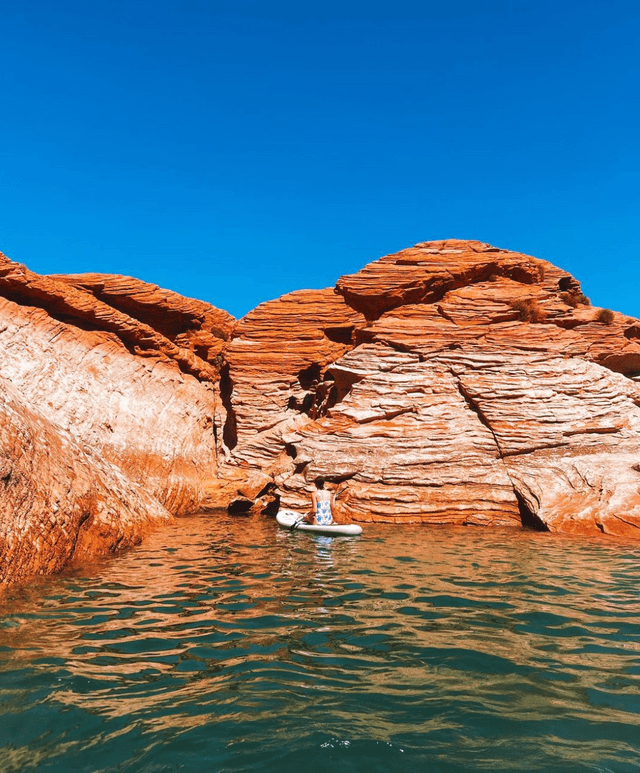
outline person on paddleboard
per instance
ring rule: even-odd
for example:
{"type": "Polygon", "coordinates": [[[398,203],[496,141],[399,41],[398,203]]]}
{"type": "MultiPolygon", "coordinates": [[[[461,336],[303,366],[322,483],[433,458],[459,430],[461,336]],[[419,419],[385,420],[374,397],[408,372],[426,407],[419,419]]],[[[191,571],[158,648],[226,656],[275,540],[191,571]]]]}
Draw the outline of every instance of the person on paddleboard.
{"type": "Polygon", "coordinates": [[[333,494],[324,488],[325,480],[323,476],[318,476],[315,480],[316,490],[312,492],[312,496],[314,520],[316,525],[329,525],[333,523],[333,519],[332,510],[335,505],[335,500],[333,494]]]}

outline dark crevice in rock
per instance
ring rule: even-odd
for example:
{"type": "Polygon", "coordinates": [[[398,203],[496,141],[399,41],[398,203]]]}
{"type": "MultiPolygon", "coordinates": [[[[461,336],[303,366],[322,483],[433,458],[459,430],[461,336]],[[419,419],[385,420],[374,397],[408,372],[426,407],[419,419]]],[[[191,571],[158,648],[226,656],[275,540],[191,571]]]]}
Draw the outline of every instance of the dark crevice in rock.
{"type": "Polygon", "coordinates": [[[335,405],[338,400],[333,377],[322,373],[320,366],[314,364],[300,372],[298,379],[306,391],[301,395],[290,394],[287,404],[287,409],[305,414],[314,420],[326,414],[327,410],[335,405]]]}
{"type": "Polygon", "coordinates": [[[514,489],[514,493],[518,503],[520,517],[522,525],[525,528],[540,532],[547,532],[550,530],[545,523],[540,519],[538,515],[533,512],[527,504],[524,498],[520,495],[518,491],[514,489]]]}
{"type": "Polygon", "coordinates": [[[246,514],[249,513],[254,503],[251,499],[240,497],[230,502],[230,503],[227,509],[228,513],[232,515],[246,514]]]}
{"type": "Polygon", "coordinates": [[[355,325],[348,325],[344,326],[333,326],[325,328],[323,330],[324,335],[331,341],[335,343],[349,345],[353,344],[353,336],[355,328],[355,325]]]}
{"type": "Polygon", "coordinates": [[[314,420],[322,417],[326,415],[328,411],[344,399],[351,389],[341,390],[334,381],[326,381],[321,384],[316,393],[316,401],[308,416],[314,420]]]}
{"type": "Polygon", "coordinates": [[[567,275],[560,278],[558,282],[558,289],[563,292],[571,291],[574,292],[581,292],[581,283],[573,277],[569,275],[567,275]]]}
{"type": "Polygon", "coordinates": [[[338,367],[334,369],[329,368],[328,375],[332,378],[327,397],[327,402],[331,404],[326,406],[327,409],[343,401],[350,392],[353,386],[364,378],[364,374],[359,374],[352,371],[343,370],[338,367]]]}
{"type": "Polygon", "coordinates": [[[488,420],[476,402],[466,389],[458,376],[452,371],[450,371],[460,394],[471,411],[476,414],[481,424],[488,429],[493,437],[500,458],[504,457],[499,441],[488,420]]]}
{"type": "Polygon", "coordinates": [[[286,454],[292,459],[295,459],[297,456],[297,450],[294,444],[292,443],[285,443],[284,446],[286,454]]]}
{"type": "Polygon", "coordinates": [[[300,385],[304,391],[309,390],[314,386],[315,386],[320,379],[321,375],[321,366],[317,363],[312,363],[307,367],[300,370],[297,377],[300,385]]]}
{"type": "Polygon", "coordinates": [[[237,422],[231,399],[233,388],[233,384],[230,375],[230,369],[229,364],[225,362],[220,369],[220,397],[223,405],[226,411],[226,417],[223,429],[223,441],[227,448],[231,450],[235,448],[238,440],[237,431],[237,422]]]}
{"type": "Polygon", "coordinates": [[[318,407],[317,414],[314,418],[318,418],[324,415],[346,396],[347,392],[341,396],[339,391],[335,383],[332,383],[329,388],[326,398],[322,404],[318,407]]]}
{"type": "Polygon", "coordinates": [[[302,399],[300,399],[294,395],[290,395],[287,405],[287,409],[292,410],[309,415],[315,401],[315,392],[308,392],[303,395],[302,399]]]}
{"type": "Polygon", "coordinates": [[[289,407],[305,413],[314,420],[326,415],[329,410],[344,399],[351,389],[353,383],[361,379],[361,377],[352,380],[344,377],[344,373],[339,368],[335,371],[330,368],[325,372],[321,381],[314,383],[314,389],[306,396],[305,400],[301,403],[292,397],[289,402],[289,407]]]}
{"type": "Polygon", "coordinates": [[[276,514],[280,508],[280,495],[277,490],[275,483],[272,480],[260,489],[256,498],[256,502],[262,498],[262,502],[260,512],[264,515],[276,515],[276,514]]]}
{"type": "Polygon", "coordinates": [[[232,515],[247,515],[252,514],[275,515],[279,509],[280,501],[280,496],[277,492],[275,483],[269,480],[256,495],[244,495],[242,493],[230,502],[227,508],[227,512],[232,515]]]}
{"type": "Polygon", "coordinates": [[[280,504],[281,500],[280,495],[276,492],[274,492],[271,501],[263,507],[262,512],[263,515],[274,516],[277,514],[280,508],[280,504]]]}
{"type": "Polygon", "coordinates": [[[323,374],[322,367],[317,363],[312,363],[299,371],[297,375],[297,380],[304,394],[290,394],[287,403],[287,409],[308,415],[312,418],[316,417],[316,406],[318,402],[318,392],[322,390],[322,380],[323,374]]]}
{"type": "Polygon", "coordinates": [[[633,325],[624,330],[624,335],[626,338],[631,340],[640,338],[640,325],[633,325]]]}

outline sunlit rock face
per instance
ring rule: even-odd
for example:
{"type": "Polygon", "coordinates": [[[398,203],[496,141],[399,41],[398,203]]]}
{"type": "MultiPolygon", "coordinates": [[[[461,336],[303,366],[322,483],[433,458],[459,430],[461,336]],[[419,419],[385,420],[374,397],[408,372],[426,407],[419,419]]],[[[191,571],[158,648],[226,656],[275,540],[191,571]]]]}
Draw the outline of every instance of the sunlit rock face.
{"type": "Polygon", "coordinates": [[[308,420],[322,391],[322,380],[327,367],[353,347],[354,329],[365,324],[363,315],[353,310],[332,289],[299,291],[262,304],[239,321],[225,350],[226,365],[221,387],[229,415],[224,439],[236,460],[246,465],[269,469],[283,450],[282,432],[308,420]]]}
{"type": "Polygon", "coordinates": [[[424,243],[373,262],[354,275],[341,277],[334,290],[294,294],[263,305],[239,322],[225,353],[229,376],[224,391],[234,434],[230,463],[259,467],[273,477],[282,505],[300,509],[308,507],[313,478],[322,473],[336,493],[343,520],[533,527],[575,533],[639,534],[640,393],[635,378],[640,372],[640,326],[635,319],[591,307],[573,276],[539,259],[472,241],[450,240],[424,243]],[[327,340],[327,329],[344,332],[327,340]]]}
{"type": "Polygon", "coordinates": [[[262,304],[238,322],[225,311],[130,277],[93,274],[42,277],[0,255],[0,585],[57,570],[73,561],[135,543],[155,525],[177,515],[222,507],[236,513],[272,514],[279,505],[307,510],[314,478],[322,473],[337,496],[339,520],[538,528],[581,534],[640,535],[640,321],[591,306],[573,276],[542,260],[472,241],[427,242],[380,259],[324,290],[301,290],[262,304]]]}
{"type": "Polygon", "coordinates": [[[10,382],[2,378],[0,382],[0,567],[0,588],[25,579],[34,574],[56,572],[73,560],[83,560],[105,552],[135,544],[155,526],[170,519],[171,515],[146,488],[133,482],[119,466],[108,461],[88,444],[82,443],[69,432],[54,424],[28,405],[10,382]]]}
{"type": "Polygon", "coordinates": [[[203,497],[203,480],[215,474],[220,453],[224,411],[218,392],[220,353],[235,321],[225,312],[129,278],[100,276],[54,278],[39,276],[2,256],[0,260],[0,368],[4,406],[0,460],[7,477],[0,479],[0,581],[7,583],[32,573],[52,571],[77,558],[133,544],[158,521],[197,510],[203,497]]]}

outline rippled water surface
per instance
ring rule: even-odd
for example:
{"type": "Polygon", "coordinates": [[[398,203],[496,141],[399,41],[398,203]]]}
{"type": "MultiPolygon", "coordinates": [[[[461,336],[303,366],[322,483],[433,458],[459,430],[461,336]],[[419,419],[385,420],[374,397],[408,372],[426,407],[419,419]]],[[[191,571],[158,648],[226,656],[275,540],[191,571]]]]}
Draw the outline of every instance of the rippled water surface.
{"type": "Polygon", "coordinates": [[[361,539],[334,539],[277,531],[272,520],[204,516],[186,519],[153,535],[140,548],[57,578],[42,580],[0,602],[0,770],[5,771],[279,771],[554,771],[638,771],[640,761],[640,548],[615,541],[586,541],[518,531],[368,527],[361,539]]]}

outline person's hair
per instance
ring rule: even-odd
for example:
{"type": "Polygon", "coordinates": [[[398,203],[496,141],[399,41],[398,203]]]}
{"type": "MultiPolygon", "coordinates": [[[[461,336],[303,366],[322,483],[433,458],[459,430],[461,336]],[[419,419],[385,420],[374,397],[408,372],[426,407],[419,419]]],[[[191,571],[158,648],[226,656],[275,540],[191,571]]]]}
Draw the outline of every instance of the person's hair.
{"type": "Polygon", "coordinates": [[[324,476],[321,475],[316,477],[315,482],[316,487],[320,489],[324,488],[325,480],[324,476]]]}

